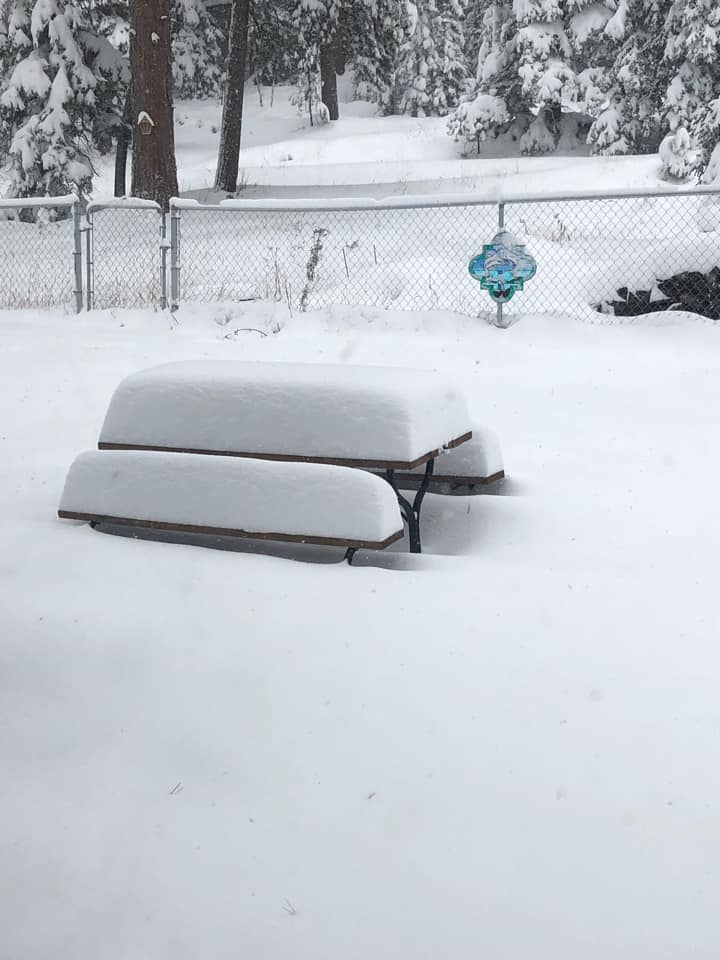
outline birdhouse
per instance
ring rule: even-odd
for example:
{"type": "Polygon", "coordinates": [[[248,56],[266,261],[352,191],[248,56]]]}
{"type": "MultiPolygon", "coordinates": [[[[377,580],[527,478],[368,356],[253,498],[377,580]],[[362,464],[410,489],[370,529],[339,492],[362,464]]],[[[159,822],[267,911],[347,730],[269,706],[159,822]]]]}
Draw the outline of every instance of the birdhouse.
{"type": "Polygon", "coordinates": [[[137,125],[142,136],[149,136],[152,132],[155,125],[151,117],[144,111],[139,114],[138,118],[137,125]]]}

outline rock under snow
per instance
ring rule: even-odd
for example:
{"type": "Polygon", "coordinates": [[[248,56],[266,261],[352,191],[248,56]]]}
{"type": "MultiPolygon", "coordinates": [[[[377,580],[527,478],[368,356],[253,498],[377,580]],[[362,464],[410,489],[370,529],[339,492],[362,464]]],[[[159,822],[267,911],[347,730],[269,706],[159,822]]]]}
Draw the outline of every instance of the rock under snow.
{"type": "Polygon", "coordinates": [[[192,361],[164,365],[135,373],[122,382],[114,394],[101,432],[100,445],[145,446],[192,450],[382,462],[408,466],[472,429],[463,395],[449,380],[429,371],[346,365],[192,361]]]}
{"type": "Polygon", "coordinates": [[[184,525],[261,534],[275,534],[379,544],[402,536],[403,525],[396,496],[386,481],[360,470],[328,465],[274,462],[238,458],[176,453],[125,451],[91,451],[81,454],[70,467],[60,504],[60,515],[97,516],[184,525]]]}

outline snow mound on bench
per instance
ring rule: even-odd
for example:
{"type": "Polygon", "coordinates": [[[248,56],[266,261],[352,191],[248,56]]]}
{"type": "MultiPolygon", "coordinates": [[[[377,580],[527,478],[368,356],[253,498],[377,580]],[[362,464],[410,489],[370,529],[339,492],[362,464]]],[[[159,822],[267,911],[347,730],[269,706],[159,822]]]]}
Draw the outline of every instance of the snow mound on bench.
{"type": "MultiPolygon", "coordinates": [[[[439,479],[445,477],[454,477],[473,478],[479,481],[483,479],[495,476],[504,470],[502,455],[498,438],[493,432],[481,426],[472,425],[472,439],[447,452],[436,460],[433,476],[439,479]]],[[[424,468],[417,468],[413,473],[422,474],[424,468]]]]}
{"type": "Polygon", "coordinates": [[[91,451],[81,454],[71,466],[61,499],[60,512],[84,514],[263,533],[380,543],[404,529],[398,503],[392,488],[382,479],[351,468],[301,463],[285,463],[188,454],[126,451],[91,451]]]}
{"type": "Polygon", "coordinates": [[[207,361],[175,362],[139,372],[123,381],[114,394],[101,432],[100,443],[178,448],[188,450],[236,452],[358,460],[412,462],[469,431],[470,424],[464,398],[452,382],[432,372],[407,369],[342,365],[207,361]]]}

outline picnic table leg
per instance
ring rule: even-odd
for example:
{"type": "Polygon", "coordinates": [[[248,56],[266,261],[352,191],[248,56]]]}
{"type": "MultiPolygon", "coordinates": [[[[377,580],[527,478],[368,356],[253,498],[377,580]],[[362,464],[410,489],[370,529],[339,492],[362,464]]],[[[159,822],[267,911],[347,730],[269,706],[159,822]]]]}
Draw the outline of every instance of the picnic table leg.
{"type": "Polygon", "coordinates": [[[408,529],[410,553],[422,553],[420,526],[420,516],[423,500],[428,489],[433,475],[435,459],[431,458],[426,465],[425,473],[416,494],[412,504],[402,495],[397,486],[394,469],[388,469],[386,473],[387,480],[395,492],[408,529]]]}

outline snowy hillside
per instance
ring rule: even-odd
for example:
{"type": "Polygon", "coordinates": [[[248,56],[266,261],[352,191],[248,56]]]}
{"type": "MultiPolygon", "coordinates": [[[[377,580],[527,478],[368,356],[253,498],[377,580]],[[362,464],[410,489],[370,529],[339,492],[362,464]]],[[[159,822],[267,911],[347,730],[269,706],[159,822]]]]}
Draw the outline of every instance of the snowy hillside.
{"type": "MultiPolygon", "coordinates": [[[[447,118],[398,116],[380,117],[372,104],[353,100],[350,83],[339,85],[345,98],[341,119],[334,124],[312,127],[291,101],[294,91],[286,86],[264,91],[262,106],[255,85],[247,84],[240,182],[242,196],[374,195],[446,192],[491,193],[498,182],[517,191],[557,190],[612,189],[619,187],[666,187],[657,155],[633,157],[589,157],[576,146],[548,157],[520,157],[517,145],[507,139],[487,145],[480,158],[463,158],[463,146],[447,135],[447,118]]],[[[176,139],[180,193],[212,201],[222,107],[213,100],[180,101],[176,106],[176,139]]],[[[94,196],[97,200],[112,195],[113,181],[112,158],[99,160],[94,196]]]]}

